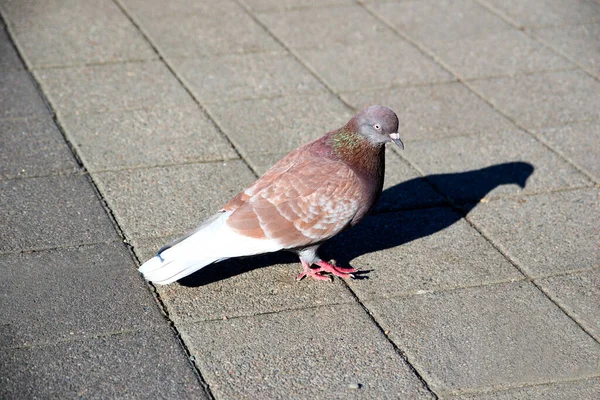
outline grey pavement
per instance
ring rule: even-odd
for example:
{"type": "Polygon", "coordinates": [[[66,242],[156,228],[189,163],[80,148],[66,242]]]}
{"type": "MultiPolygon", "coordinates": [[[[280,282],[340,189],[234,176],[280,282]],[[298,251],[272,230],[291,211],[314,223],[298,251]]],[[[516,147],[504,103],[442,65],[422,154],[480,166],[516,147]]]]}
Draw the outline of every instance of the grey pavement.
{"type": "Polygon", "coordinates": [[[359,399],[597,399],[600,391],[600,1],[594,0],[50,0],[2,0],[0,10],[0,399],[60,398],[359,399]],[[322,246],[322,255],[364,270],[363,279],[294,282],[301,265],[289,254],[275,254],[214,264],[174,284],[156,287],[143,281],[136,268],[167,242],[195,227],[288,151],[341,125],[356,111],[369,104],[383,104],[397,111],[406,150],[387,149],[385,190],[371,217],[322,246]]]}

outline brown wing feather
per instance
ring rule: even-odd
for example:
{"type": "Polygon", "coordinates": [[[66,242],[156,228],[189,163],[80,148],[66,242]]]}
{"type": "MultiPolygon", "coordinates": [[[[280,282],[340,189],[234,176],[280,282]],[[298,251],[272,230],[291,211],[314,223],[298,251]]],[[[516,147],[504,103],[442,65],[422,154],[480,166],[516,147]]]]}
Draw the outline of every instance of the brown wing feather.
{"type": "Polygon", "coordinates": [[[229,226],[244,235],[259,238],[267,238],[277,240],[287,248],[301,247],[326,240],[345,228],[360,208],[360,199],[361,185],[358,178],[349,167],[339,161],[318,157],[296,150],[277,163],[251,186],[233,199],[223,209],[227,211],[233,211],[227,222],[229,226]]]}

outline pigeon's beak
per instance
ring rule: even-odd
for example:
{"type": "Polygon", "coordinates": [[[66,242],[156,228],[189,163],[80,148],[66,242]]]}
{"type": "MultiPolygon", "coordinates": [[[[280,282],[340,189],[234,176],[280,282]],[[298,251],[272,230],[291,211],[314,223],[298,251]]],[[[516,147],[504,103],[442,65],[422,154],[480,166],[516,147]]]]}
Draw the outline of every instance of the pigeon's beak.
{"type": "Polygon", "coordinates": [[[389,135],[392,141],[402,149],[404,150],[404,145],[400,138],[400,137],[399,133],[392,133],[389,135]]]}

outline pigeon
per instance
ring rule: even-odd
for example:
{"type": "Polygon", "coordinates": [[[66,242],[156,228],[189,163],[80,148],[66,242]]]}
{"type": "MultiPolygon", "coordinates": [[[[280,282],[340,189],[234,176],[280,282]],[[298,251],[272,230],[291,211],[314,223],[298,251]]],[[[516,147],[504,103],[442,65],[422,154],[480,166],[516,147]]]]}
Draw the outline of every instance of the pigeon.
{"type": "Polygon", "coordinates": [[[342,267],[323,261],[316,253],[320,245],[342,231],[359,223],[376,203],[382,191],[385,165],[385,143],[392,142],[404,148],[398,132],[399,119],[391,109],[375,104],[359,112],[342,127],[294,150],[276,163],[253,184],[240,193],[191,233],[162,247],[156,256],[144,263],[139,269],[146,280],[162,285],[174,282],[206,266],[226,259],[286,250],[297,254],[304,269],[297,277],[297,281],[308,277],[318,280],[329,280],[332,275],[342,278],[352,278],[358,269],[342,267]]]}

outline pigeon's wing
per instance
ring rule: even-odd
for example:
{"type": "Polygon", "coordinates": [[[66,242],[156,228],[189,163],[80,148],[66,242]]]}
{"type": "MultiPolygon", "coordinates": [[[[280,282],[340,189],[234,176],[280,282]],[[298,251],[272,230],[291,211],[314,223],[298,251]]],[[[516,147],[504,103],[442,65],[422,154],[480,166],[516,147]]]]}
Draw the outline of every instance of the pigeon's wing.
{"type": "Polygon", "coordinates": [[[224,211],[233,211],[227,220],[227,225],[240,234],[251,237],[269,239],[277,242],[285,248],[301,247],[320,242],[333,236],[345,228],[360,209],[361,187],[360,181],[353,171],[344,163],[326,158],[312,156],[300,151],[295,151],[277,163],[254,184],[240,194],[224,207],[224,211]]]}

